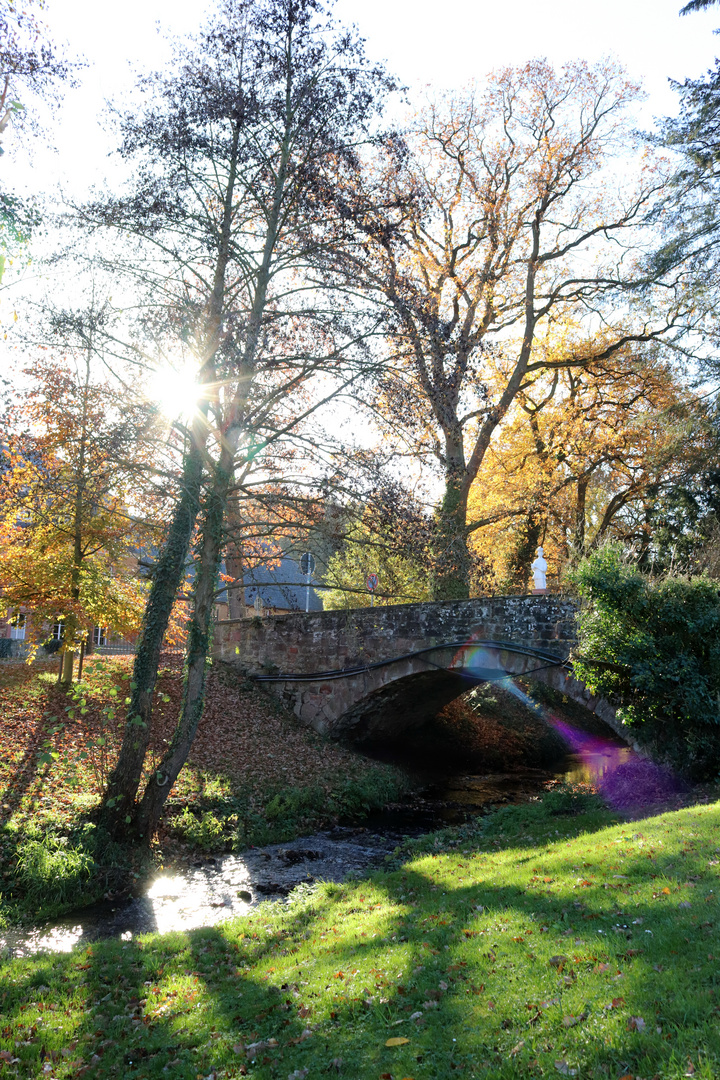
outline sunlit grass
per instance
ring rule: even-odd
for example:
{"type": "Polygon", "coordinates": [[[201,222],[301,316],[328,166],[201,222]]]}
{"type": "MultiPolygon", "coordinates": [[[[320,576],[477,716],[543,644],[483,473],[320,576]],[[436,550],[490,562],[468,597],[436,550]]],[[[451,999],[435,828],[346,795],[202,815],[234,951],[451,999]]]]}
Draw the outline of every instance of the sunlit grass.
{"type": "Polygon", "coordinates": [[[562,817],[537,804],[505,810],[468,826],[415,842],[383,872],[367,879],[301,890],[290,905],[263,905],[247,918],[193,932],[94,945],[73,955],[9,962],[0,976],[0,998],[7,1023],[0,1044],[18,1060],[19,1076],[36,1075],[42,1045],[57,1078],[69,1077],[92,1061],[94,1076],[183,1077],[319,1077],[338,1074],[361,1080],[471,1076],[494,1078],[561,1076],[674,1080],[688,1075],[707,1079],[720,1075],[717,987],[720,805],[700,806],[637,823],[608,824],[610,815],[583,799],[586,812],[562,817]]]}

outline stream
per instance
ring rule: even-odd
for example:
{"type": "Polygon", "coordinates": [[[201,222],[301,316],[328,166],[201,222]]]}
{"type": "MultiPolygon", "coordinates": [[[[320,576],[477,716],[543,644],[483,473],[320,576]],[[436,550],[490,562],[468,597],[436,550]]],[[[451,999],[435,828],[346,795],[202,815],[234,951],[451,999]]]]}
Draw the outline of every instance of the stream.
{"type": "MultiPolygon", "coordinates": [[[[160,873],[139,895],[127,899],[103,901],[42,926],[11,928],[0,932],[0,956],[27,956],[43,950],[65,952],[108,936],[128,940],[137,934],[186,930],[213,925],[234,916],[245,914],[261,901],[284,899],[296,886],[322,881],[339,882],[379,865],[406,836],[417,836],[449,824],[461,822],[494,806],[523,801],[537,794],[554,774],[545,770],[528,769],[511,773],[438,776],[421,791],[413,793],[406,801],[370,815],[361,827],[340,826],[289,842],[253,848],[238,854],[199,858],[181,871],[160,873]]],[[[595,753],[569,754],[554,773],[556,779],[568,782],[597,781],[633,755],[627,747],[607,743],[595,753]]]]}

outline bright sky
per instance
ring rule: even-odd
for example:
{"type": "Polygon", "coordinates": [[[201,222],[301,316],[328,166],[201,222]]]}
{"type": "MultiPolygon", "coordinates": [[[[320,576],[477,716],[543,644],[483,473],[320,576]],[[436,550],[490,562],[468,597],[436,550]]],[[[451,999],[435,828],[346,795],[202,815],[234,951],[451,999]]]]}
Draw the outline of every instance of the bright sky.
{"type": "MultiPolygon", "coordinates": [[[[355,22],[367,40],[368,54],[381,60],[417,93],[425,83],[448,88],[482,76],[495,67],[544,55],[555,63],[578,58],[596,60],[611,53],[619,59],[633,77],[642,79],[650,96],[641,122],[649,128],[653,117],[675,112],[677,99],[668,85],[668,78],[697,77],[712,64],[720,43],[712,32],[720,23],[720,6],[700,14],[678,17],[683,0],[604,0],[593,5],[576,0],[455,0],[451,3],[422,4],[412,0],[337,0],[335,14],[344,22],[355,22]]],[[[32,186],[66,184],[76,190],[89,182],[101,182],[108,168],[106,135],[97,126],[104,99],[117,100],[132,81],[131,64],[150,69],[161,65],[168,52],[156,28],[180,34],[197,29],[213,0],[125,0],[120,4],[83,0],[49,0],[44,17],[55,40],[68,42],[71,52],[84,55],[91,66],[81,73],[82,88],[67,93],[61,119],[53,134],[58,153],[51,157],[37,150],[32,186]]],[[[12,153],[2,160],[10,180],[12,153]]]]}

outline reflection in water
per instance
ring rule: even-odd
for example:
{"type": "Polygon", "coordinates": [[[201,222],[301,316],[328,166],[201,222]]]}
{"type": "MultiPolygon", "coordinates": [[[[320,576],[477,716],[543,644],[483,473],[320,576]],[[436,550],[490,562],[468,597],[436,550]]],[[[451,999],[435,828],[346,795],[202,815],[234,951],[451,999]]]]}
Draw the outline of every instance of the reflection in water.
{"type": "Polygon", "coordinates": [[[637,755],[628,747],[617,740],[584,731],[567,722],[529,697],[511,678],[501,679],[501,685],[533,712],[557,731],[570,749],[564,774],[565,781],[569,783],[585,782],[594,784],[600,783],[619,767],[637,759],[637,755]]]}
{"type": "Polygon", "coordinates": [[[563,773],[563,778],[568,784],[586,783],[595,784],[611,773],[620,765],[634,758],[633,752],[629,747],[611,745],[594,750],[587,750],[583,753],[576,753],[568,755],[563,773]]]}
{"type": "Polygon", "coordinates": [[[564,775],[567,782],[588,781],[596,785],[606,803],[614,809],[635,817],[654,805],[672,800],[679,806],[690,790],[683,779],[670,768],[642,757],[611,739],[589,734],[562,720],[551,711],[536,704],[509,678],[503,681],[503,685],[529,708],[537,713],[561,735],[572,751],[577,767],[564,775]]]}

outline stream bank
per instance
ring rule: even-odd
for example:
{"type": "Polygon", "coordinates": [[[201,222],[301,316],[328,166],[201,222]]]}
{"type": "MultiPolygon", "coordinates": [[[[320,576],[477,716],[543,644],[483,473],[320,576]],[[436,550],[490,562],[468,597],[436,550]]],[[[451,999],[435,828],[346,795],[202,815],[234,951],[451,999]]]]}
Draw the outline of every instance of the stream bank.
{"type": "Polygon", "coordinates": [[[537,798],[557,784],[593,781],[615,763],[626,760],[630,752],[618,746],[616,752],[591,765],[574,754],[566,757],[557,771],[528,769],[511,772],[478,774],[437,774],[425,788],[409,794],[383,810],[370,813],[362,825],[341,824],[292,841],[255,847],[237,854],[183,856],[173,867],[159,873],[133,897],[103,900],[41,926],[0,930],[0,955],[23,957],[43,951],[64,952],[107,937],[128,940],[143,933],[185,931],[214,924],[247,912],[265,900],[284,900],[295,888],[322,882],[340,882],[374,869],[408,837],[417,837],[504,806],[537,798]]]}
{"type": "MultiPolygon", "coordinates": [[[[405,837],[416,837],[506,805],[538,798],[559,783],[597,785],[633,757],[631,751],[611,735],[579,731],[564,712],[562,736],[539,714],[496,685],[480,687],[443,711],[432,725],[410,732],[404,742],[361,747],[362,753],[337,750],[366,765],[352,781],[364,801],[352,818],[346,817],[349,799],[319,789],[313,805],[294,807],[293,798],[305,799],[314,788],[286,785],[260,811],[244,845],[232,840],[226,828],[234,807],[224,795],[215,801],[219,818],[206,800],[187,801],[181,817],[172,805],[160,843],[162,866],[129,895],[113,895],[44,924],[0,930],[0,951],[23,956],[43,949],[62,951],[106,937],[128,937],[154,931],[187,930],[243,914],[262,901],[283,899],[295,888],[320,881],[339,882],[371,870],[393,852],[405,837]],[[580,732],[585,742],[580,753],[567,754],[568,730],[580,732]],[[378,777],[388,784],[385,809],[377,809],[378,777]],[[302,822],[312,823],[314,815],[319,825],[302,833],[302,822]],[[403,772],[408,779],[404,786],[391,779],[403,772]]],[[[281,758],[282,742],[274,748],[281,758]]]]}

